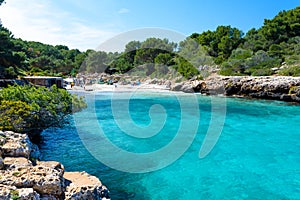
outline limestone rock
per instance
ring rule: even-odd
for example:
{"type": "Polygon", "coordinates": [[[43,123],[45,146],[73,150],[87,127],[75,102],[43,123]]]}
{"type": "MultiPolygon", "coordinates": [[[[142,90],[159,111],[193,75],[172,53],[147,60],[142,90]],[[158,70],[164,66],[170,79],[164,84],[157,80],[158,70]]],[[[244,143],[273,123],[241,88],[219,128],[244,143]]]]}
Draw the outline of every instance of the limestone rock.
{"type": "Polygon", "coordinates": [[[8,141],[10,142],[6,142],[2,147],[3,153],[4,156],[15,157],[24,157],[29,158],[30,154],[30,152],[28,148],[25,147],[27,146],[22,144],[22,143],[12,141],[8,141]]]}
{"type": "Polygon", "coordinates": [[[32,188],[25,188],[17,189],[16,187],[4,185],[0,185],[0,199],[3,200],[10,200],[16,198],[19,200],[40,200],[39,194],[35,192],[32,188]]]}
{"type": "Polygon", "coordinates": [[[62,173],[63,175],[64,171],[64,167],[60,162],[54,161],[39,161],[38,160],[37,165],[50,168],[58,171],[62,173]]]}
{"type": "Polygon", "coordinates": [[[10,200],[11,194],[9,193],[13,190],[16,190],[16,187],[13,187],[5,185],[0,185],[0,199],[3,200],[10,200]]]}
{"type": "Polygon", "coordinates": [[[193,85],[189,83],[183,82],[181,83],[176,83],[175,85],[171,86],[171,91],[181,91],[187,93],[194,93],[193,85]]]}
{"type": "Polygon", "coordinates": [[[103,186],[99,179],[84,172],[67,172],[63,175],[66,181],[66,190],[65,195],[66,199],[75,200],[83,199],[88,200],[93,200],[110,199],[109,194],[109,192],[105,186],[103,186]]]}
{"type": "Polygon", "coordinates": [[[181,87],[181,91],[187,93],[194,93],[194,89],[193,89],[192,85],[189,84],[185,84],[181,87]]]}
{"type": "Polygon", "coordinates": [[[63,175],[63,171],[58,170],[47,167],[40,165],[39,165],[32,167],[30,170],[30,177],[34,177],[34,182],[33,189],[37,191],[40,194],[60,195],[63,193],[64,183],[63,175]]]}
{"type": "Polygon", "coordinates": [[[40,195],[31,188],[22,188],[17,190],[18,192],[19,200],[40,200],[40,195]]]}
{"type": "Polygon", "coordinates": [[[63,172],[48,167],[37,165],[38,166],[28,167],[19,168],[10,171],[6,171],[2,173],[2,179],[0,180],[0,184],[15,186],[19,188],[32,188],[40,194],[44,194],[55,195],[59,196],[62,195],[64,186],[63,172]]]}
{"type": "Polygon", "coordinates": [[[1,146],[6,143],[6,136],[4,132],[2,131],[0,131],[0,146],[1,146]]]}
{"type": "Polygon", "coordinates": [[[4,161],[2,157],[0,157],[0,169],[3,169],[4,167],[4,161]]]}
{"type": "Polygon", "coordinates": [[[109,199],[109,192],[105,186],[103,186],[99,179],[86,173],[75,172],[68,175],[67,176],[69,180],[65,180],[64,175],[64,167],[61,163],[54,161],[36,161],[32,162],[28,159],[34,155],[39,156],[39,151],[37,146],[31,143],[27,135],[10,132],[6,132],[0,131],[0,170],[1,174],[0,183],[0,200],[9,200],[13,199],[26,200],[52,200],[73,199],[92,200],[109,199]]]}
{"type": "Polygon", "coordinates": [[[4,166],[6,170],[10,170],[20,168],[28,167],[32,166],[32,162],[29,160],[25,158],[21,157],[6,157],[4,160],[4,166]]]}
{"type": "Polygon", "coordinates": [[[173,86],[171,86],[171,91],[181,91],[182,88],[184,84],[182,83],[177,83],[173,86]]]}
{"type": "Polygon", "coordinates": [[[42,197],[40,197],[40,200],[62,200],[60,198],[52,195],[42,195],[42,197]]]}
{"type": "Polygon", "coordinates": [[[5,140],[2,145],[2,150],[4,158],[5,157],[23,157],[28,158],[30,157],[39,158],[40,154],[37,145],[33,144],[29,139],[29,138],[26,134],[22,134],[16,133],[9,131],[7,131],[2,134],[5,136],[5,140]]]}
{"type": "Polygon", "coordinates": [[[300,102],[300,77],[271,76],[263,77],[259,77],[237,76],[239,77],[231,76],[214,76],[206,79],[205,82],[206,86],[206,90],[202,90],[199,92],[206,94],[219,94],[230,95],[246,96],[255,98],[268,99],[300,102]]]}

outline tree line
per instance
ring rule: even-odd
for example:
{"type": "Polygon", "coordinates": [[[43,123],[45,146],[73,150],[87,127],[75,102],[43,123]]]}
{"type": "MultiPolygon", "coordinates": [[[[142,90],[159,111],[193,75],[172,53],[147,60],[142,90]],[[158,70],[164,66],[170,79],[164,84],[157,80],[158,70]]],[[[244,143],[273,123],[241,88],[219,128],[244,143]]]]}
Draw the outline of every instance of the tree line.
{"type": "Polygon", "coordinates": [[[172,42],[167,39],[149,38],[144,41],[132,41],[127,44],[123,52],[109,52],[89,50],[82,52],[77,49],[69,49],[67,46],[59,45],[54,46],[31,41],[26,41],[14,38],[11,32],[0,24],[0,78],[13,78],[19,76],[29,75],[74,76],[79,72],[92,73],[98,72],[119,73],[131,73],[135,75],[141,75],[159,77],[175,72],[180,74],[186,78],[206,76],[211,72],[209,68],[217,66],[221,75],[256,75],[260,76],[276,74],[298,76],[300,75],[300,6],[288,11],[281,11],[271,20],[266,19],[262,27],[258,29],[251,29],[245,34],[237,28],[229,26],[219,26],[213,31],[209,30],[202,33],[194,33],[181,42],[177,43],[172,42]]]}

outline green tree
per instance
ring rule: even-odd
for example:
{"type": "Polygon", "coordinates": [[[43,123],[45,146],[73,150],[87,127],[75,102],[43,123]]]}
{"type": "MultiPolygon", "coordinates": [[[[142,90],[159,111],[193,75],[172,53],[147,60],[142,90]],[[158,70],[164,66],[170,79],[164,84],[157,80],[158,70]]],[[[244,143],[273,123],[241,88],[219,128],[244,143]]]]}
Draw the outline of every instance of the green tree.
{"type": "Polygon", "coordinates": [[[77,112],[86,107],[86,105],[83,99],[69,93],[65,90],[57,88],[55,85],[50,88],[25,86],[10,86],[1,90],[0,91],[0,129],[22,132],[39,132],[42,130],[51,126],[60,126],[64,124],[65,117],[73,112],[77,112]]]}
{"type": "Polygon", "coordinates": [[[233,50],[238,47],[242,42],[243,44],[243,32],[240,30],[236,28],[232,28],[231,26],[218,26],[216,30],[212,32],[213,31],[207,31],[200,34],[199,35],[195,34],[192,35],[191,38],[195,39],[198,43],[206,48],[209,54],[209,55],[214,57],[217,64],[219,64],[226,60],[231,54],[232,50],[233,50]]]}
{"type": "Polygon", "coordinates": [[[126,44],[125,48],[125,52],[128,52],[135,51],[141,47],[141,42],[139,41],[131,41],[127,44],[126,44]]]}
{"type": "Polygon", "coordinates": [[[234,50],[233,51],[231,55],[228,60],[229,61],[224,62],[221,67],[220,74],[225,75],[245,75],[245,71],[248,66],[247,65],[247,59],[252,58],[250,57],[254,54],[253,53],[251,50],[241,49],[243,48],[238,48],[234,50]]]}
{"type": "Polygon", "coordinates": [[[95,51],[92,52],[88,54],[86,61],[86,66],[87,64],[86,72],[91,73],[100,72],[104,72],[108,66],[109,62],[108,56],[106,52],[102,51],[97,52],[95,51]]]}

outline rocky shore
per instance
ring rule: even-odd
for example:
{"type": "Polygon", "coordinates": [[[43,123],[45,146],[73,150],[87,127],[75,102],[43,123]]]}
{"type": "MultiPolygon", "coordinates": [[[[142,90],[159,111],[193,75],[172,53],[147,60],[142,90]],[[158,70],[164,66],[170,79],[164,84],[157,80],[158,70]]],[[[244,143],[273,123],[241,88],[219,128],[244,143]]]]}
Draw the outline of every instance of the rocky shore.
{"type": "Polygon", "coordinates": [[[175,84],[171,88],[172,91],[197,92],[208,95],[214,95],[237,96],[264,99],[279,100],[291,102],[296,102],[300,103],[300,77],[274,76],[255,77],[247,76],[212,76],[202,81],[196,80],[175,84]]]}
{"type": "MultiPolygon", "coordinates": [[[[197,80],[193,79],[184,81],[179,77],[171,80],[146,77],[140,77],[121,75],[96,74],[92,75],[81,75],[76,78],[83,81],[92,83],[84,87],[90,91],[112,90],[115,91],[132,90],[136,86],[142,90],[147,90],[151,89],[156,90],[175,91],[179,91],[187,93],[199,93],[207,95],[216,95],[235,96],[253,98],[264,99],[279,100],[291,102],[296,102],[300,103],[300,77],[280,76],[228,76],[212,75],[203,80],[197,80]],[[105,81],[110,80],[115,83],[115,87],[112,85],[97,84],[100,78],[105,81]]],[[[83,88],[75,86],[73,90],[79,90],[83,88]]]]}
{"type": "Polygon", "coordinates": [[[25,134],[21,134],[12,132],[6,132],[0,131],[0,199],[3,200],[53,200],[60,200],[64,199],[73,200],[102,200],[109,199],[109,190],[103,185],[99,179],[84,172],[65,172],[63,165],[61,163],[54,161],[38,161],[40,155],[38,147],[30,141],[29,137],[25,134]]]}

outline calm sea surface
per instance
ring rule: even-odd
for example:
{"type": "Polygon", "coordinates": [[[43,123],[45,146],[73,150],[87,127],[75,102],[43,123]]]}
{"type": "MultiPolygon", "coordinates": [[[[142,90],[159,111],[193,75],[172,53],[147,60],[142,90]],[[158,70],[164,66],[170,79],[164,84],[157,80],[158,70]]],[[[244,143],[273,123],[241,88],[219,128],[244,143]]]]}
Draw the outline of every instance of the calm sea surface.
{"type": "MultiPolygon", "coordinates": [[[[69,124],[62,128],[51,128],[43,132],[44,139],[41,148],[43,160],[56,160],[62,162],[67,171],[85,171],[100,178],[105,185],[110,189],[112,199],[136,199],[140,200],[161,199],[261,199],[300,199],[300,106],[274,101],[263,101],[232,98],[196,96],[197,105],[191,100],[196,97],[192,95],[184,95],[178,100],[174,94],[150,93],[138,93],[132,96],[129,102],[123,94],[100,93],[94,96],[90,94],[85,96],[89,104],[87,109],[70,117],[69,124]],[[182,156],[173,163],[159,170],[146,173],[132,173],[122,172],[105,165],[92,155],[96,152],[103,153],[104,141],[102,144],[103,134],[99,140],[100,128],[108,140],[121,149],[138,154],[158,151],[170,143],[177,135],[179,129],[186,133],[186,137],[192,138],[192,143],[182,156]],[[214,129],[212,121],[221,119],[224,112],[224,104],[226,109],[225,122],[221,123],[223,130],[213,150],[205,158],[199,158],[199,151],[209,128],[214,129]],[[157,134],[147,138],[136,138],[125,133],[129,129],[135,130],[133,126],[139,126],[137,133],[141,135],[158,129],[157,134]],[[96,150],[92,152],[87,150],[86,145],[90,139],[96,150]],[[116,115],[119,111],[126,112],[117,119],[116,115]],[[197,126],[194,140],[193,129],[196,121],[197,126]],[[190,121],[181,119],[184,112],[190,121]],[[124,122],[120,128],[117,120],[124,122]],[[162,124],[163,127],[154,127],[162,124]],[[130,117],[125,117],[128,112],[130,117]],[[198,111],[200,115],[195,115],[198,111]],[[144,127],[145,132],[141,131],[144,127]]],[[[108,161],[115,162],[114,154],[104,156],[108,161]]],[[[123,158],[124,165],[130,164],[135,161],[128,159],[125,163],[123,158]]],[[[172,156],[172,150],[165,157],[172,156]]],[[[152,165],[158,165],[154,160],[152,165]]]]}

